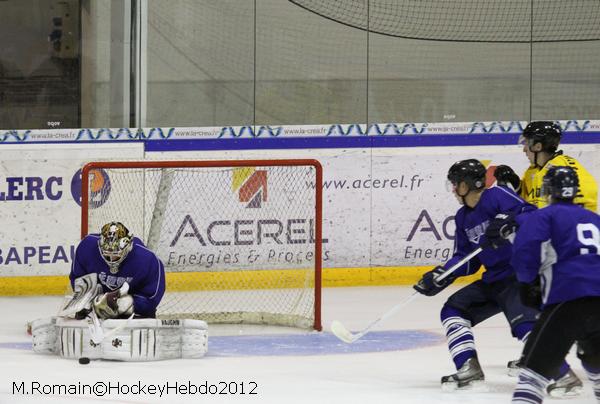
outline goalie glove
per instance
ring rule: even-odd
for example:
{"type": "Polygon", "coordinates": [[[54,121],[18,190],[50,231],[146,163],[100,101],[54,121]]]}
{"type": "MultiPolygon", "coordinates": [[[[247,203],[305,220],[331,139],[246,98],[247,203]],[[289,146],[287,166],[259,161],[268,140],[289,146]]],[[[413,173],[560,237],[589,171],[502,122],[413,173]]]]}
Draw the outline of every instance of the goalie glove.
{"type": "Polygon", "coordinates": [[[512,168],[506,165],[500,165],[495,168],[494,175],[496,179],[498,185],[503,186],[507,186],[511,188],[518,193],[520,189],[521,182],[519,177],[512,168]]]}
{"type": "Polygon", "coordinates": [[[67,317],[79,319],[85,318],[88,313],[92,310],[93,300],[97,295],[102,293],[102,286],[97,283],[97,273],[91,273],[86,275],[76,278],[73,286],[74,292],[72,296],[67,297],[63,305],[58,313],[58,317],[67,317]]]}
{"type": "Polygon", "coordinates": [[[445,271],[444,267],[440,266],[436,266],[435,268],[425,273],[419,281],[418,283],[413,286],[416,291],[426,296],[433,296],[438,294],[452,283],[456,278],[456,277],[449,276],[439,282],[435,279],[442,275],[445,271]]]}
{"type": "Polygon", "coordinates": [[[128,284],[124,283],[120,289],[102,294],[96,297],[93,302],[93,308],[97,316],[102,319],[111,319],[128,316],[132,314],[134,310],[132,296],[128,295],[128,284]]]}
{"type": "Polygon", "coordinates": [[[497,214],[493,220],[491,220],[485,232],[486,241],[481,245],[485,248],[490,248],[497,249],[513,241],[514,235],[518,228],[518,225],[513,214],[500,214],[497,214]]]}

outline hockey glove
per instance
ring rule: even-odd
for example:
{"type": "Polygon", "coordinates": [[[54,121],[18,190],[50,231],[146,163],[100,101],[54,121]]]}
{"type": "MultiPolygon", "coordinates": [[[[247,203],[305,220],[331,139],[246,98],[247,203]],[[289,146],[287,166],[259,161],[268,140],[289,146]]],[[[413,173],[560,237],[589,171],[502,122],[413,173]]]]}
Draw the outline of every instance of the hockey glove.
{"type": "Polygon", "coordinates": [[[422,277],[417,284],[413,285],[413,288],[418,292],[426,296],[433,296],[438,294],[448,286],[454,281],[455,277],[449,276],[439,282],[435,279],[445,272],[445,269],[441,266],[436,266],[435,268],[425,273],[422,277]]]}
{"type": "Polygon", "coordinates": [[[497,184],[503,186],[507,186],[511,188],[517,193],[520,189],[520,179],[518,175],[514,171],[512,168],[506,165],[500,165],[495,168],[494,175],[497,181],[497,184]]]}
{"type": "Polygon", "coordinates": [[[518,225],[513,214],[501,214],[503,213],[497,215],[493,220],[491,220],[485,232],[486,241],[481,245],[485,248],[491,248],[496,249],[512,242],[514,235],[518,228],[518,225]]]}
{"type": "Polygon", "coordinates": [[[97,296],[93,302],[93,308],[99,318],[104,319],[110,319],[123,317],[127,317],[133,313],[133,299],[129,294],[121,295],[121,290],[116,290],[97,296]]]}
{"type": "Polygon", "coordinates": [[[519,291],[521,300],[524,305],[528,306],[533,308],[540,309],[542,302],[542,294],[540,278],[538,276],[533,283],[519,283],[519,291]]]}

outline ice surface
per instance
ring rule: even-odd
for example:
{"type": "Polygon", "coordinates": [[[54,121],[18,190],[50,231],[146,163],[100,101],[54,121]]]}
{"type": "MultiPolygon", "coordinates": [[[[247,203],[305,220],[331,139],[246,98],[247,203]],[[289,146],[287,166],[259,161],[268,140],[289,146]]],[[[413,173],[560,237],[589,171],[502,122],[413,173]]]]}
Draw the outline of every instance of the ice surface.
{"type": "MultiPolygon", "coordinates": [[[[76,361],[34,354],[29,348],[30,337],[26,333],[26,321],[55,314],[60,301],[58,297],[0,297],[0,318],[4,319],[0,332],[0,403],[311,403],[392,403],[396,404],[477,403],[509,403],[515,380],[506,375],[506,361],[519,357],[521,345],[511,337],[504,317],[500,315],[479,325],[474,329],[480,360],[486,374],[485,391],[443,392],[439,384],[440,377],[454,372],[439,322],[439,310],[450,291],[446,291],[435,297],[418,299],[355,344],[345,345],[328,334],[273,327],[210,326],[209,355],[203,359],[137,363],[94,361],[88,365],[81,365],[76,361]],[[26,395],[15,391],[22,383],[26,391],[37,385],[40,391],[51,389],[53,385],[90,386],[97,382],[136,389],[144,386],[145,394],[119,394],[114,391],[103,396],[88,394],[66,394],[55,387],[54,395],[26,395]],[[242,382],[244,394],[184,394],[175,391],[174,387],[201,386],[206,382],[221,391],[226,385],[241,392],[242,382]],[[149,385],[164,386],[168,383],[171,389],[149,395],[149,385]]],[[[351,330],[357,332],[412,292],[409,287],[378,287],[374,288],[331,288],[323,290],[323,317],[326,331],[332,320],[339,320],[351,330]]],[[[584,395],[561,402],[588,404],[595,403],[590,383],[584,380],[584,395]]],[[[572,352],[568,359],[581,378],[585,374],[572,352]]],[[[557,402],[549,398],[544,402],[557,402]]]]}

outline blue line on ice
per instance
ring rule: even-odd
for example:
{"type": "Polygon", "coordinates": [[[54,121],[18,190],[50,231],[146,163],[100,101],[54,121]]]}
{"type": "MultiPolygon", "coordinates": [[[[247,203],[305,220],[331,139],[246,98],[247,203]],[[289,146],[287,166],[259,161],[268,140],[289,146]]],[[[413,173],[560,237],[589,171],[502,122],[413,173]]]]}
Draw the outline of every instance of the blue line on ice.
{"type": "MultiPolygon", "coordinates": [[[[209,338],[209,347],[208,356],[221,357],[260,356],[303,356],[333,354],[346,354],[376,352],[408,350],[440,344],[446,341],[444,336],[433,332],[418,330],[392,330],[371,332],[352,344],[346,344],[327,332],[314,332],[306,334],[246,335],[222,336],[213,336],[209,338]]],[[[8,342],[0,344],[0,349],[8,349],[31,350],[31,342],[8,342]]]]}

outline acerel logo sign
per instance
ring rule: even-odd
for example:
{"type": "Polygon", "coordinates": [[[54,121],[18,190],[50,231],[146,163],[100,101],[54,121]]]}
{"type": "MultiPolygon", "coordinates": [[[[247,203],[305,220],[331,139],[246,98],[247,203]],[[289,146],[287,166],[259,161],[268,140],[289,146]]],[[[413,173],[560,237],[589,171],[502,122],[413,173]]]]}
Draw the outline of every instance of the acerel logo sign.
{"type": "Polygon", "coordinates": [[[267,201],[268,188],[267,185],[267,170],[257,170],[253,167],[234,168],[232,178],[232,191],[237,192],[239,201],[246,204],[246,208],[261,208],[263,202],[267,201]]]}

